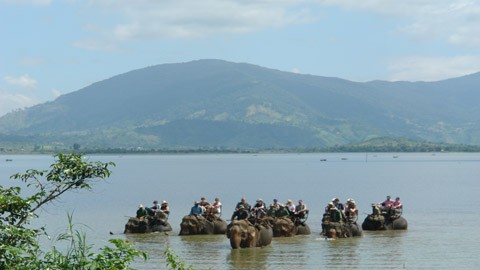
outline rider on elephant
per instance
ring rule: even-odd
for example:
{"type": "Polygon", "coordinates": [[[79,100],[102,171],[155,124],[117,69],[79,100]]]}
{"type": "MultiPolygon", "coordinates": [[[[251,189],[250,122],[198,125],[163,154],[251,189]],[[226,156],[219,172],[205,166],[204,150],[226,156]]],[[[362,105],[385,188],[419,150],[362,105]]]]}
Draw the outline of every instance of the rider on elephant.
{"type": "Polygon", "coordinates": [[[136,213],[136,218],[140,219],[144,219],[147,215],[147,211],[143,205],[141,203],[138,207],[138,209],[136,213]]]}
{"type": "Polygon", "coordinates": [[[289,201],[288,199],[285,205],[285,208],[289,211],[290,215],[293,215],[295,211],[295,206],[293,201],[289,199],[289,201]]]}
{"type": "Polygon", "coordinates": [[[306,218],[305,217],[305,216],[308,210],[306,205],[304,204],[303,200],[299,200],[298,203],[298,204],[295,208],[294,216],[300,219],[306,218]]]}
{"type": "Polygon", "coordinates": [[[247,220],[249,217],[250,216],[248,211],[247,211],[243,205],[239,205],[238,210],[234,212],[231,218],[232,221],[236,219],[239,220],[247,220]]]}
{"type": "Polygon", "coordinates": [[[279,208],[276,212],[276,217],[286,217],[290,216],[290,213],[282,203],[281,205],[280,203],[279,208]]]}
{"type": "Polygon", "coordinates": [[[243,206],[245,210],[250,211],[251,209],[251,207],[247,202],[245,197],[242,197],[240,202],[238,202],[235,208],[235,211],[237,211],[241,205],[243,206]]]}
{"type": "Polygon", "coordinates": [[[345,216],[347,221],[351,222],[356,220],[358,216],[358,208],[357,210],[356,204],[354,200],[349,198],[347,201],[346,205],[345,216]]]}
{"type": "Polygon", "coordinates": [[[276,213],[277,209],[276,209],[274,204],[270,204],[270,205],[267,211],[267,216],[271,217],[275,217],[276,215],[276,213]]]}
{"type": "Polygon", "coordinates": [[[338,209],[334,204],[335,203],[329,203],[327,207],[329,216],[329,221],[332,222],[341,222],[342,220],[342,214],[341,210],[338,209]]]}
{"type": "Polygon", "coordinates": [[[215,201],[212,205],[212,209],[215,209],[213,210],[212,210],[217,217],[220,217],[221,216],[222,208],[222,204],[220,200],[221,199],[217,197],[216,196],[215,201]]]}
{"type": "Polygon", "coordinates": [[[206,201],[206,198],[205,197],[201,197],[201,199],[199,203],[199,205],[205,209],[210,206],[210,203],[206,201]]]}
{"type": "Polygon", "coordinates": [[[189,215],[192,216],[197,216],[195,217],[202,216],[204,213],[204,209],[205,208],[201,207],[199,202],[195,201],[194,204],[194,206],[192,207],[189,215]]]}
{"type": "Polygon", "coordinates": [[[384,201],[378,204],[382,205],[381,206],[381,210],[384,211],[388,211],[390,208],[394,203],[394,202],[391,198],[391,196],[387,196],[385,201],[384,201]]]}
{"type": "Polygon", "coordinates": [[[251,214],[255,217],[253,218],[261,218],[265,216],[267,211],[264,203],[262,199],[260,197],[256,202],[256,203],[252,208],[251,214]]]}
{"type": "Polygon", "coordinates": [[[162,203],[160,207],[160,211],[162,211],[167,217],[170,213],[169,206],[167,201],[163,200],[165,201],[162,201],[162,203]]]}

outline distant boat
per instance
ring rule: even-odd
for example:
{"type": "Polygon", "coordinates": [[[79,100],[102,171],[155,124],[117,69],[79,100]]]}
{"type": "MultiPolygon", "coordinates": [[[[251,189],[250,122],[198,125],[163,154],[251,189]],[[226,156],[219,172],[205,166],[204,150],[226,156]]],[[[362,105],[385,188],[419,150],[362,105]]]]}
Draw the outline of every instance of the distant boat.
{"type": "Polygon", "coordinates": [[[327,161],[327,159],[323,158],[321,159],[319,160],[321,161],[327,161]]]}
{"type": "Polygon", "coordinates": [[[13,159],[7,159],[4,161],[9,162],[13,161],[13,159]]]}
{"type": "Polygon", "coordinates": [[[394,155],[393,158],[398,158],[398,155],[394,155]]]}
{"type": "Polygon", "coordinates": [[[341,158],[341,160],[347,160],[347,158],[341,158]]]}

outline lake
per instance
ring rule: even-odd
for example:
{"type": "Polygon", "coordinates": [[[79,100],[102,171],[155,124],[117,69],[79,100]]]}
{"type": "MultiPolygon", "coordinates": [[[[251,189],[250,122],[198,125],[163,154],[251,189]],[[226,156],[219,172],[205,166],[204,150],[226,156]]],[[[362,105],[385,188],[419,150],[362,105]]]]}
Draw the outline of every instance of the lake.
{"type": "MultiPolygon", "coordinates": [[[[316,153],[312,154],[232,154],[184,155],[96,155],[87,157],[90,161],[116,162],[112,175],[106,182],[94,184],[93,192],[70,193],[61,200],[43,209],[41,222],[54,235],[64,231],[68,213],[73,212],[74,220],[87,234],[88,239],[95,245],[105,245],[110,238],[125,238],[135,242],[138,248],[149,252],[150,260],[133,264],[136,269],[166,269],[163,254],[166,245],[170,246],[178,256],[198,269],[422,269],[476,269],[480,263],[478,253],[480,214],[476,208],[480,203],[480,153],[316,153]],[[263,248],[232,250],[226,237],[222,235],[204,236],[178,236],[181,220],[189,211],[194,201],[204,196],[211,202],[216,197],[221,197],[225,219],[229,219],[236,203],[244,196],[252,204],[260,197],[269,204],[275,197],[281,201],[303,199],[311,211],[307,221],[312,231],[312,235],[287,238],[274,238],[271,245],[263,248]],[[383,201],[386,195],[401,196],[404,206],[404,217],[409,221],[409,230],[403,231],[366,232],[361,238],[328,240],[321,237],[321,216],[326,205],[335,196],[343,202],[348,198],[355,198],[360,211],[360,224],[371,210],[371,203],[383,201]],[[129,216],[134,216],[139,203],[150,207],[154,199],[168,201],[172,212],[169,221],[174,230],[167,235],[160,233],[141,235],[122,235],[123,229],[129,216]]],[[[45,169],[53,162],[52,156],[38,155],[0,155],[0,179],[5,186],[10,175],[30,168],[45,169]]]]}

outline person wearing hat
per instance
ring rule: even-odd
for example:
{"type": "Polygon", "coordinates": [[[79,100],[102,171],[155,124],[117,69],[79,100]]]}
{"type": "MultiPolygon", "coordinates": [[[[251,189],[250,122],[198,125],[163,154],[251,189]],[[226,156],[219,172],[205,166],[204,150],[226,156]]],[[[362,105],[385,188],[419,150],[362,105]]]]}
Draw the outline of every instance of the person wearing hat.
{"type": "Polygon", "coordinates": [[[352,199],[348,199],[347,202],[346,206],[345,215],[347,221],[352,222],[356,221],[356,220],[358,216],[358,209],[357,209],[355,201],[352,199]]]}
{"type": "Polygon", "coordinates": [[[249,213],[243,205],[239,205],[238,210],[234,212],[231,218],[232,221],[236,219],[239,220],[247,220],[249,217],[249,213]]]}
{"type": "Polygon", "coordinates": [[[280,204],[277,199],[273,199],[273,203],[275,210],[278,210],[280,208],[280,204]]]}
{"type": "Polygon", "coordinates": [[[274,203],[270,204],[268,209],[267,212],[267,216],[272,217],[276,217],[276,215],[277,209],[276,209],[274,204],[272,204],[274,203]]]}
{"type": "Polygon", "coordinates": [[[194,206],[192,207],[189,215],[191,216],[195,216],[197,217],[203,215],[204,211],[203,207],[201,207],[199,202],[195,201],[194,202],[194,206]]]}
{"type": "Polygon", "coordinates": [[[286,207],[282,204],[279,204],[279,208],[276,212],[276,217],[282,217],[289,216],[290,214],[290,213],[286,207]]]}
{"type": "Polygon", "coordinates": [[[136,218],[140,219],[144,219],[147,215],[147,211],[143,205],[141,204],[138,206],[138,210],[136,212],[136,218]]]}
{"type": "Polygon", "coordinates": [[[266,215],[267,210],[266,209],[265,205],[262,199],[260,198],[256,200],[256,204],[253,206],[252,210],[252,214],[257,218],[261,218],[266,215]]]}
{"type": "Polygon", "coordinates": [[[326,207],[328,207],[328,211],[330,222],[341,222],[342,220],[343,214],[342,216],[342,211],[336,207],[334,202],[332,202],[326,207]]]}
{"type": "Polygon", "coordinates": [[[289,201],[288,199],[285,206],[288,211],[289,211],[290,215],[293,215],[295,211],[295,205],[293,201],[289,199],[289,201]]]}
{"type": "Polygon", "coordinates": [[[167,201],[163,200],[161,206],[160,205],[160,210],[168,216],[170,213],[169,206],[167,201]]]}
{"type": "Polygon", "coordinates": [[[263,209],[267,208],[265,206],[265,204],[261,198],[260,198],[256,200],[256,204],[253,206],[253,210],[256,211],[260,210],[258,209],[263,209]]]}

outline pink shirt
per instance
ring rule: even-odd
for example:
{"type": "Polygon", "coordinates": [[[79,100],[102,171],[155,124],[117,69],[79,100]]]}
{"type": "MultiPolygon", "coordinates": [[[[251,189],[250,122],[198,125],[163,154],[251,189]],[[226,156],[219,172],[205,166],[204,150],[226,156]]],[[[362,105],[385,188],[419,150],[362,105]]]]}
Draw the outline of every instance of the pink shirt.
{"type": "Polygon", "coordinates": [[[402,206],[402,204],[400,200],[397,201],[397,200],[393,203],[393,207],[396,208],[401,208],[402,206]]]}
{"type": "Polygon", "coordinates": [[[385,206],[383,207],[389,207],[393,205],[394,203],[394,201],[390,199],[391,200],[386,200],[381,204],[385,206]]]}

